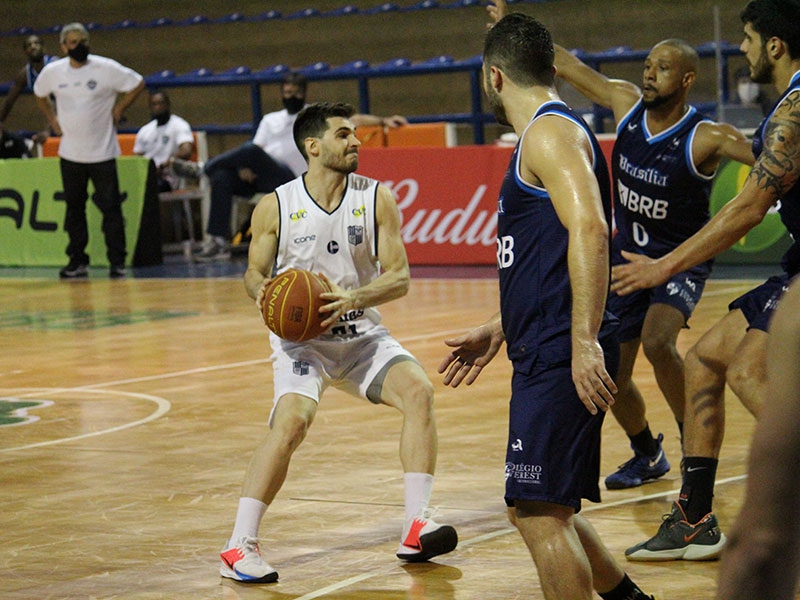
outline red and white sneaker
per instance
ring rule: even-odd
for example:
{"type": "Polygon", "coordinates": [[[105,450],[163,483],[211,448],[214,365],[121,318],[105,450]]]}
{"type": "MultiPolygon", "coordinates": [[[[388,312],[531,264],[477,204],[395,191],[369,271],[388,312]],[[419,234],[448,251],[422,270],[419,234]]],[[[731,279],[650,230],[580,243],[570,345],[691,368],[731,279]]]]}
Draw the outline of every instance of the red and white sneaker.
{"type": "Polygon", "coordinates": [[[242,536],[234,547],[229,546],[230,542],[227,543],[220,554],[221,559],[220,572],[221,576],[245,583],[271,583],[278,580],[278,572],[264,561],[260,554],[259,544],[257,538],[242,536]]]}
{"type": "Polygon", "coordinates": [[[396,555],[399,559],[411,562],[422,562],[439,555],[450,552],[456,548],[458,541],[457,533],[452,526],[440,525],[431,519],[432,510],[425,508],[415,518],[406,521],[398,551],[396,555]]]}

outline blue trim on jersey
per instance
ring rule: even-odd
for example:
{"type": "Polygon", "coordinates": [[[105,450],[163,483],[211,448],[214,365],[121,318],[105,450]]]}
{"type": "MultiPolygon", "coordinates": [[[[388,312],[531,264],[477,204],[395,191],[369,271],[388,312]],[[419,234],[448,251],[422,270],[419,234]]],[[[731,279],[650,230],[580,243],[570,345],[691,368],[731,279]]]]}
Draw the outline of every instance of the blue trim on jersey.
{"type": "Polygon", "coordinates": [[[704,120],[697,123],[687,137],[687,142],[684,149],[685,151],[685,159],[687,167],[693,175],[702,181],[709,181],[713,180],[717,173],[717,169],[714,169],[713,173],[709,175],[705,175],[699,171],[693,161],[692,152],[693,143],[699,126],[703,123],[712,121],[708,120],[704,120]]]}
{"type": "Polygon", "coordinates": [[[583,132],[589,142],[590,147],[592,154],[592,165],[593,171],[596,166],[597,158],[588,133],[583,123],[569,114],[561,112],[552,112],[548,109],[558,106],[569,109],[568,105],[562,101],[550,101],[541,105],[528,124],[522,134],[517,144],[517,150],[515,158],[514,176],[515,181],[519,187],[534,196],[541,198],[550,198],[544,187],[536,186],[525,181],[522,177],[520,171],[521,154],[520,149],[522,141],[528,130],[539,116],[551,115],[562,117],[578,126],[583,132]]]}
{"type": "Polygon", "coordinates": [[[647,125],[647,118],[646,120],[647,109],[642,113],[641,125],[646,136],[645,139],[648,144],[652,144],[657,143],[674,134],[676,130],[683,126],[683,124],[691,118],[698,111],[693,107],[689,105],[689,110],[682,116],[680,120],[665,130],[656,135],[651,134],[647,125]]]}

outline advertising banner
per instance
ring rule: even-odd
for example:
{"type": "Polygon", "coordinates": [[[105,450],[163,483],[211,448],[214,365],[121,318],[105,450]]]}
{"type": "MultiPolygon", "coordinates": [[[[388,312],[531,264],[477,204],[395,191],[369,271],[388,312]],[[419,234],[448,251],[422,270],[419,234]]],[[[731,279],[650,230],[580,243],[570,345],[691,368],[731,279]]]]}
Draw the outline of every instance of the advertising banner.
{"type": "MultiPolygon", "coordinates": [[[[65,253],[69,238],[64,230],[65,205],[58,158],[0,160],[0,266],[64,266],[68,259],[65,253]]],[[[133,262],[141,225],[150,161],[141,157],[120,157],[117,162],[128,251],[128,263],[133,262]]],[[[86,210],[89,234],[88,252],[92,266],[108,266],[104,237],[102,231],[102,214],[90,199],[94,189],[90,183],[86,210]]],[[[153,236],[159,245],[158,258],[160,262],[160,229],[153,236]]]]}

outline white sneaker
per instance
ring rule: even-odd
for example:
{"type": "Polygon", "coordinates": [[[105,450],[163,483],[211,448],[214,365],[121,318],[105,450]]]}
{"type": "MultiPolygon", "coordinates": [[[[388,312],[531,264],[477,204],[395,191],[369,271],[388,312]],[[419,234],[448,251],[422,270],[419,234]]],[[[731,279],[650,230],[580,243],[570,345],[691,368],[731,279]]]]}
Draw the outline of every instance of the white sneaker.
{"type": "Polygon", "coordinates": [[[450,552],[457,546],[458,538],[456,531],[453,527],[436,523],[431,519],[432,511],[426,507],[414,518],[406,521],[396,557],[409,562],[422,562],[439,555],[450,552]]]}
{"type": "Polygon", "coordinates": [[[220,554],[221,559],[220,572],[221,576],[245,583],[271,583],[278,580],[278,572],[264,561],[260,554],[259,544],[257,538],[242,535],[235,546],[229,547],[230,542],[227,543],[220,554]]]}

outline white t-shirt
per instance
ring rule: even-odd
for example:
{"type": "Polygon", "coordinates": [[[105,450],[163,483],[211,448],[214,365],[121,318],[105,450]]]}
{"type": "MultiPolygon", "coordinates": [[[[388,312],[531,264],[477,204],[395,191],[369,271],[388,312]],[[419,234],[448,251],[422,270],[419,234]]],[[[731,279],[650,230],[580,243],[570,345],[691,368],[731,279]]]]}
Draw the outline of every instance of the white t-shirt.
{"type": "Polygon", "coordinates": [[[169,159],[176,154],[180,146],[185,143],[194,143],[194,139],[190,125],[186,120],[176,115],[171,115],[168,121],[163,125],[159,125],[155,119],[147,123],[137,132],[133,149],[134,153],[142,155],[153,160],[158,167],[166,163],[169,159]]]}
{"type": "Polygon", "coordinates": [[[293,126],[298,113],[290,115],[287,110],[283,109],[263,116],[252,142],[259,146],[272,157],[288,166],[297,177],[307,171],[307,162],[298,149],[293,138],[293,126]]]}
{"type": "Polygon", "coordinates": [[[53,94],[58,104],[58,120],[62,130],[62,135],[59,147],[59,156],[67,160],[83,163],[96,163],[116,158],[120,153],[112,113],[118,94],[129,92],[138,86],[143,79],[140,74],[112,59],[90,54],[86,63],[78,68],[71,67],[68,56],[44,66],[34,84],[34,95],[43,98],[53,94]]]}

